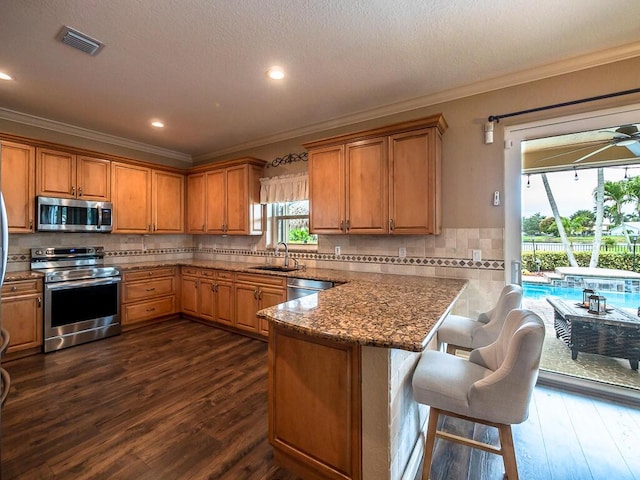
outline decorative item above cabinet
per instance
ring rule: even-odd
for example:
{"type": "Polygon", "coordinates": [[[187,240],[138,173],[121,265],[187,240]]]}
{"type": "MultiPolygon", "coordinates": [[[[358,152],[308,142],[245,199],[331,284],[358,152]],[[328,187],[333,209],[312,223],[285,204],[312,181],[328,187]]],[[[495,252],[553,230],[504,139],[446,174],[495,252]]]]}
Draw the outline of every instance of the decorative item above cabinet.
{"type": "Polygon", "coordinates": [[[312,233],[321,234],[439,234],[441,230],[441,136],[448,127],[442,114],[429,117],[324,139],[302,144],[309,151],[310,229],[312,233]]]}

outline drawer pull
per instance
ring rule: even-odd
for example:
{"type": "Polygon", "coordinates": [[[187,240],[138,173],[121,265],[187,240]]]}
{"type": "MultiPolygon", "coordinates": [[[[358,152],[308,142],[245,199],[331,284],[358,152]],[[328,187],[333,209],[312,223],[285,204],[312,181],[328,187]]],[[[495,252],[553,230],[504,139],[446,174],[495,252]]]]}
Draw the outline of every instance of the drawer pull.
{"type": "Polygon", "coordinates": [[[37,306],[39,309],[42,305],[42,301],[41,297],[37,297],[37,306]]]}
{"type": "Polygon", "coordinates": [[[148,308],[147,307],[146,312],[152,312],[156,310],[154,306],[153,308],[148,308]]]}
{"type": "Polygon", "coordinates": [[[12,286],[12,289],[10,289],[14,292],[16,292],[18,290],[17,286],[12,286]]]}
{"type": "Polygon", "coordinates": [[[150,287],[152,288],[147,288],[146,290],[147,292],[154,291],[155,291],[155,287],[150,287]]]}

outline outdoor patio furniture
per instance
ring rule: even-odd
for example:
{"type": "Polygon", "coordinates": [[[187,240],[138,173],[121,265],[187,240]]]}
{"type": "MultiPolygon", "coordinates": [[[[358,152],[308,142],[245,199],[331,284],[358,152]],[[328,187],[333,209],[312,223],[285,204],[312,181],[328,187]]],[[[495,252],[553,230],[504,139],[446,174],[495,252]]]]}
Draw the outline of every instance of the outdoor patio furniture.
{"type": "Polygon", "coordinates": [[[554,326],[557,338],[561,338],[570,349],[572,359],[576,360],[579,352],[591,353],[611,357],[628,359],[632,370],[638,370],[640,355],[640,318],[617,308],[610,308],[606,314],[592,314],[578,302],[573,304],[554,297],[548,297],[547,302],[554,308],[554,326]]]}

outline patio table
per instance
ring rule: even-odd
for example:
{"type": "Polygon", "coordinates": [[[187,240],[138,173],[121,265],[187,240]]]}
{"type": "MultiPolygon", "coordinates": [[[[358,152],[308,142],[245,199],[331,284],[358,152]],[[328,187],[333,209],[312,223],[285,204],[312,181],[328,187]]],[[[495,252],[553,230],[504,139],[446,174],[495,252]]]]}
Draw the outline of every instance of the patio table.
{"type": "Polygon", "coordinates": [[[578,303],[568,303],[556,297],[548,297],[547,302],[554,308],[554,326],[557,338],[561,338],[570,349],[572,359],[576,360],[579,352],[592,353],[611,357],[628,359],[632,370],[638,370],[640,355],[640,318],[617,308],[610,308],[606,314],[592,314],[578,303]]]}

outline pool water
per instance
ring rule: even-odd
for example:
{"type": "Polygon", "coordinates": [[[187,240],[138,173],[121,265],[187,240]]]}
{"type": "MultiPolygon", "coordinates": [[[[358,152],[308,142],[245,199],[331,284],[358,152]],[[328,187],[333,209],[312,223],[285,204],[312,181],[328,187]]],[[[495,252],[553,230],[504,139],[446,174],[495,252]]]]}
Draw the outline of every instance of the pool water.
{"type": "MultiPolygon", "coordinates": [[[[574,288],[565,288],[542,284],[523,282],[523,294],[525,298],[536,299],[543,299],[549,296],[554,296],[567,301],[578,302],[582,301],[582,289],[574,288]]],[[[636,311],[640,306],[640,293],[624,293],[605,291],[599,291],[598,294],[603,295],[606,299],[607,306],[614,306],[620,308],[627,308],[636,311]]]]}

